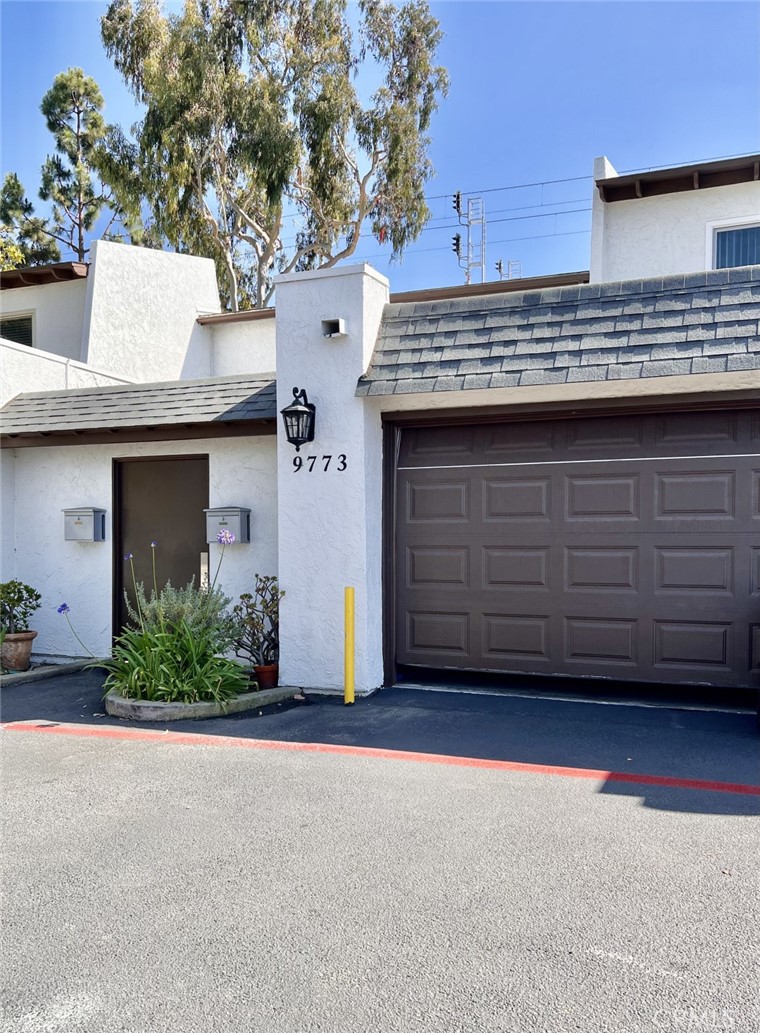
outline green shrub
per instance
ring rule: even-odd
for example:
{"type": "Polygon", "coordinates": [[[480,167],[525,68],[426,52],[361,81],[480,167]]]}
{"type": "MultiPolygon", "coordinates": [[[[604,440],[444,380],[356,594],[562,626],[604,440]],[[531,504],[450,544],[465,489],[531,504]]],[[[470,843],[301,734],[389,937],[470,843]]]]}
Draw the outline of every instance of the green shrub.
{"type": "Polygon", "coordinates": [[[99,664],[109,672],[104,685],[105,692],[113,690],[130,699],[185,703],[204,702],[224,702],[250,689],[247,673],[236,661],[218,655],[216,631],[212,628],[194,627],[180,617],[173,625],[166,624],[163,631],[152,627],[129,629],[123,632],[113,649],[111,658],[99,664]]]}
{"type": "Polygon", "coordinates": [[[131,630],[143,630],[152,634],[175,629],[184,623],[196,636],[208,631],[214,640],[214,652],[227,653],[234,645],[240,633],[239,621],[227,610],[232,600],[218,587],[196,587],[194,577],[184,588],[174,588],[169,581],[158,593],[153,588],[148,598],[143,583],[139,582],[135,585],[136,603],[134,607],[125,592],[126,607],[131,630]]]}
{"type": "Polygon", "coordinates": [[[29,622],[31,615],[41,607],[41,595],[33,588],[16,579],[0,584],[0,626],[8,635],[29,630],[29,622]]]}
{"type": "Polygon", "coordinates": [[[255,573],[254,592],[240,595],[240,601],[234,608],[233,613],[238,625],[238,635],[235,645],[236,655],[249,661],[253,665],[268,665],[278,663],[279,657],[279,603],[285,592],[279,589],[277,576],[271,575],[261,575],[255,573]]]}

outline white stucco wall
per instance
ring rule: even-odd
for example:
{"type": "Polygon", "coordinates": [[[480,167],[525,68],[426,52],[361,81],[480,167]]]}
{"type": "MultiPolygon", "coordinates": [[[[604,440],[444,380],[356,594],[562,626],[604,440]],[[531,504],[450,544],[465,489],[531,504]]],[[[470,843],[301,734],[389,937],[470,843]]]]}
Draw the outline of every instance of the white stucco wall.
{"type": "Polygon", "coordinates": [[[210,329],[197,323],[197,316],[218,312],[220,308],[213,260],[97,240],[92,246],[85,315],[83,357],[89,365],[143,382],[206,377],[212,375],[212,335],[210,329]]]}
{"type": "Polygon", "coordinates": [[[125,377],[119,377],[93,369],[85,364],[37,349],[32,349],[0,338],[0,407],[21,392],[46,391],[92,387],[132,382],[125,377]]]}
{"type": "Polygon", "coordinates": [[[207,327],[212,333],[213,347],[212,352],[213,376],[228,376],[240,374],[249,374],[271,373],[275,368],[275,317],[270,318],[212,324],[207,327]]]}
{"type": "Polygon", "coordinates": [[[0,582],[10,580],[14,577],[15,561],[15,456],[11,450],[0,449],[0,582]]]}
{"type": "Polygon", "coordinates": [[[323,271],[285,276],[277,281],[277,376],[279,409],[292,401],[292,388],[305,388],[316,409],[316,434],[314,442],[301,448],[302,470],[294,471],[295,449],[278,430],[279,577],[286,594],[281,605],[281,683],[339,690],[343,683],[343,589],[352,585],[356,592],[356,692],[367,693],[382,685],[382,529],[381,425],[376,413],[355,396],[356,381],[368,364],[389,290],[387,280],[367,265],[351,265],[323,271]],[[321,334],[321,319],[344,318],[346,337],[326,340],[321,334]],[[346,470],[340,471],[339,455],[345,455],[346,470]],[[321,456],[333,456],[326,471],[321,456]],[[308,456],[318,457],[310,473],[308,456]]]}
{"type": "MultiPolygon", "coordinates": [[[[604,282],[701,271],[712,267],[712,256],[708,247],[708,230],[711,223],[750,220],[760,221],[760,181],[605,203],[600,199],[598,189],[594,186],[590,282],[604,282]]],[[[595,179],[615,176],[615,170],[604,157],[595,161],[595,179]]]]}
{"type": "MultiPolygon", "coordinates": [[[[4,519],[4,532],[8,529],[2,580],[17,577],[40,590],[44,601],[32,624],[38,632],[34,656],[80,656],[82,652],[56,608],[64,600],[71,608],[71,620],[84,643],[97,655],[107,655],[111,642],[112,567],[114,544],[112,534],[112,459],[138,456],[209,454],[210,506],[239,505],[252,509],[251,545],[228,546],[218,582],[233,599],[252,588],[253,573],[277,573],[277,533],[276,446],[274,436],[254,436],[236,438],[112,445],[68,446],[3,450],[4,465],[15,455],[15,527],[4,519]],[[107,540],[103,543],[64,542],[62,508],[96,505],[107,510],[107,540]]],[[[211,575],[216,569],[220,546],[209,545],[211,575]]]]}
{"type": "Polygon", "coordinates": [[[86,278],[71,281],[1,290],[0,295],[0,313],[5,316],[33,314],[33,347],[62,356],[79,360],[82,356],[82,337],[86,292],[86,278]]]}

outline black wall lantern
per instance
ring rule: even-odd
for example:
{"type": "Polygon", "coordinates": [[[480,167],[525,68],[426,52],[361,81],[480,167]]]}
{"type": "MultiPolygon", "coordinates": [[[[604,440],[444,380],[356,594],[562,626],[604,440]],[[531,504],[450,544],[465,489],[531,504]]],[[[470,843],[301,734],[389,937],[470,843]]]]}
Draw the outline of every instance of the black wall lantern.
{"type": "Polygon", "coordinates": [[[288,442],[295,445],[296,451],[300,450],[301,445],[314,440],[315,417],[315,404],[309,403],[305,389],[293,388],[294,401],[281,410],[285,426],[285,431],[288,442]]]}

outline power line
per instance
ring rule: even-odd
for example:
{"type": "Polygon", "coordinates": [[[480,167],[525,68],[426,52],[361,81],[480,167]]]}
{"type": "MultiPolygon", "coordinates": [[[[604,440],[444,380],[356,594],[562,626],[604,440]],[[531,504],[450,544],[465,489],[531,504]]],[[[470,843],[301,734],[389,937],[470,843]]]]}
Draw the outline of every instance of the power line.
{"type": "MultiPolygon", "coordinates": [[[[561,236],[582,234],[591,232],[590,228],[573,231],[563,231],[555,233],[532,235],[501,239],[489,242],[493,244],[509,243],[524,240],[529,240],[544,239],[561,236]]],[[[450,247],[445,245],[426,248],[410,248],[404,251],[403,256],[448,251],[450,247]]],[[[387,252],[368,255],[356,255],[363,261],[368,261],[377,258],[387,258],[387,252]]]]}
{"type": "MultiPolygon", "coordinates": [[[[569,209],[524,215],[493,219],[488,216],[487,221],[488,225],[514,221],[522,221],[591,212],[591,207],[569,209]]],[[[429,222],[422,228],[421,233],[433,231],[446,231],[459,226],[458,222],[450,221],[444,224],[432,226],[429,222]]],[[[503,209],[498,211],[524,211],[542,207],[554,207],[555,202],[547,204],[518,207],[510,209],[503,209]]],[[[283,245],[287,246],[294,243],[296,238],[287,238],[282,241],[283,245]]],[[[577,201],[568,201],[564,202],[556,202],[556,204],[562,204],[577,203],[577,201]]],[[[581,201],[586,199],[576,199],[581,201]]]]}
{"type": "MultiPolygon", "coordinates": [[[[581,181],[593,178],[592,174],[584,176],[572,177],[559,179],[538,181],[534,182],[518,184],[496,187],[479,190],[469,190],[463,193],[475,195],[534,187],[581,181]]],[[[445,194],[426,196],[425,201],[436,200],[451,197],[455,192],[451,191],[445,194]]]]}

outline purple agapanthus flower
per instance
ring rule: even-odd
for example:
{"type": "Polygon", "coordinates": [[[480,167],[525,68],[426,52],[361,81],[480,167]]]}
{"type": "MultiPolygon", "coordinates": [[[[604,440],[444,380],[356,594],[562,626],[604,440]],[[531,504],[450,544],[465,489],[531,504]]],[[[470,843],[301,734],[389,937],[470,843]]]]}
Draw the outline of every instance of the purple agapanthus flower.
{"type": "Polygon", "coordinates": [[[58,614],[66,614],[70,612],[70,608],[67,603],[63,602],[57,609],[58,614]]]}
{"type": "Polygon", "coordinates": [[[129,553],[124,556],[124,561],[128,561],[132,560],[133,556],[133,553],[129,553]]]}
{"type": "Polygon", "coordinates": [[[234,532],[224,528],[217,533],[217,542],[222,545],[229,545],[234,544],[235,540],[236,540],[234,532]]]}
{"type": "Polygon", "coordinates": [[[154,540],[155,541],[151,541],[150,546],[152,548],[156,548],[158,543],[154,540]]]}

